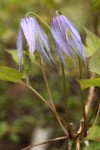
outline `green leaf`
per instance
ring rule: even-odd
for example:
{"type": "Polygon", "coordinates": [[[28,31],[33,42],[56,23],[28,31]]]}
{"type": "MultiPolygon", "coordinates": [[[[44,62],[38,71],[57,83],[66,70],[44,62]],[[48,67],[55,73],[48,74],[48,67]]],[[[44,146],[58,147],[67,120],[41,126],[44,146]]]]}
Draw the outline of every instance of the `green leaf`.
{"type": "Polygon", "coordinates": [[[95,79],[90,79],[80,80],[78,81],[80,84],[82,90],[83,90],[89,87],[94,86],[100,87],[100,78],[93,78],[95,79]]]}
{"type": "Polygon", "coordinates": [[[87,34],[86,42],[86,46],[84,46],[86,51],[86,56],[88,57],[92,56],[94,52],[98,50],[100,47],[100,38],[93,33],[89,31],[86,29],[85,30],[87,34]]]}
{"type": "Polygon", "coordinates": [[[20,81],[23,75],[22,73],[12,68],[6,67],[0,67],[0,80],[11,81],[12,82],[16,82],[20,81]]]}
{"type": "Polygon", "coordinates": [[[100,127],[96,125],[94,126],[90,128],[89,127],[88,136],[85,138],[89,140],[90,139],[100,139],[100,127]]]}
{"type": "Polygon", "coordinates": [[[8,126],[7,122],[0,122],[0,138],[2,138],[5,134],[7,132],[8,126]]]}
{"type": "Polygon", "coordinates": [[[10,54],[15,63],[19,65],[19,61],[18,57],[17,50],[6,50],[6,52],[10,54]]]}
{"type": "Polygon", "coordinates": [[[91,144],[83,149],[84,150],[100,150],[100,143],[98,142],[92,142],[94,143],[89,143],[91,144]]]}
{"type": "Polygon", "coordinates": [[[31,67],[31,60],[28,54],[24,53],[26,54],[23,54],[23,69],[25,73],[26,71],[26,74],[30,71],[31,67]]]}
{"type": "Polygon", "coordinates": [[[89,70],[92,72],[96,72],[94,73],[100,74],[100,48],[99,50],[95,52],[91,59],[89,63],[89,70]]]}

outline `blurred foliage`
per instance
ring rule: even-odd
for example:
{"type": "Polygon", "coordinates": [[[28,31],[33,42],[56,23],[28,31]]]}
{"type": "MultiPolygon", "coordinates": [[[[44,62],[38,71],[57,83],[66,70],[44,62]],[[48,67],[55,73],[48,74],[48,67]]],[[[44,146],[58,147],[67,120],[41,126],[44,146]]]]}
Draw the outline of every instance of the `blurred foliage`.
{"type": "Polygon", "coordinates": [[[82,90],[83,90],[89,87],[94,86],[100,87],[100,78],[95,78],[93,79],[80,80],[79,82],[82,90]]]}
{"type": "MultiPolygon", "coordinates": [[[[93,55],[94,53],[95,52],[100,49],[100,38],[93,33],[87,30],[85,30],[87,35],[86,42],[85,51],[86,49],[86,56],[89,57],[93,55]]],[[[96,59],[95,58],[95,60],[96,60],[96,59]]]]}
{"type": "MultiPolygon", "coordinates": [[[[98,33],[99,36],[100,24],[96,22],[100,6],[100,0],[38,0],[26,0],[22,1],[18,0],[0,0],[0,66],[7,66],[18,69],[19,67],[19,62],[17,57],[16,46],[16,40],[19,23],[21,18],[23,18],[27,12],[33,11],[36,13],[49,24],[50,24],[52,18],[55,14],[55,11],[58,10],[63,14],[69,18],[75,24],[79,31],[82,37],[84,44],[86,35],[86,49],[87,57],[92,56],[90,62],[90,66],[92,63],[92,71],[99,73],[94,69],[100,70],[100,64],[98,52],[97,50],[100,48],[100,41],[99,37],[94,34],[98,33]],[[84,27],[88,28],[85,33],[83,29],[84,27]],[[93,65],[95,59],[97,63],[93,65]]],[[[33,129],[39,124],[50,126],[54,129],[54,138],[63,134],[53,114],[48,107],[43,104],[35,95],[22,85],[15,84],[3,81],[0,81],[0,140],[7,140],[20,143],[26,136],[29,142],[33,129]]],[[[70,121],[75,123],[75,127],[78,128],[79,122],[81,118],[81,104],[79,94],[80,91],[79,86],[76,80],[79,78],[79,72],[78,67],[73,67],[71,60],[66,57],[66,62],[69,67],[70,73],[66,71],[67,87],[68,101],[70,121]]],[[[52,42],[51,35],[47,28],[41,23],[40,23],[49,38],[52,53],[57,65],[53,67],[47,66],[47,64],[44,65],[46,73],[55,105],[59,113],[63,116],[64,112],[63,97],[62,83],[60,63],[56,55],[52,42]]],[[[40,61],[39,56],[36,54],[30,59],[27,50],[27,45],[24,44],[24,49],[25,49],[21,71],[25,70],[24,75],[29,74],[30,84],[49,101],[48,93],[47,92],[40,66],[40,61]]],[[[83,150],[89,150],[89,148],[94,150],[98,147],[98,143],[94,143],[92,142],[88,148],[83,150]],[[95,149],[91,148],[94,145],[95,149]]],[[[89,73],[84,66],[84,75],[89,78],[89,73]]],[[[12,70],[8,70],[7,75],[9,74],[8,79],[13,71],[18,74],[18,71],[16,71],[12,70]]],[[[62,143],[52,146],[55,150],[62,145],[62,143]]],[[[84,95],[84,99],[86,99],[87,91],[84,95]]],[[[78,65],[78,61],[76,56],[76,65],[78,65]]],[[[98,91],[95,96],[98,97],[98,91]]],[[[93,132],[94,136],[97,132],[93,132]]],[[[19,75],[18,81],[21,76],[19,75]]],[[[93,128],[92,131],[96,131],[93,128]]],[[[14,76],[15,81],[16,76],[14,76]]]]}
{"type": "Polygon", "coordinates": [[[92,143],[87,147],[86,147],[82,150],[93,150],[91,149],[95,150],[99,150],[100,148],[100,143],[96,142],[93,143],[92,143]]]}

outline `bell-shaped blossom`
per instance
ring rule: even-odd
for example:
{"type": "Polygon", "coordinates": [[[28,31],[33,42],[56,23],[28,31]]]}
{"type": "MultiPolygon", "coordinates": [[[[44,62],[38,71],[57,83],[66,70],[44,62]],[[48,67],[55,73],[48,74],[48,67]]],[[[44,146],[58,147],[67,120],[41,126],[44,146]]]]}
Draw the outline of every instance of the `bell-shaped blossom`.
{"type": "Polygon", "coordinates": [[[73,57],[72,50],[73,48],[76,52],[81,58],[84,62],[85,64],[86,62],[84,49],[83,47],[80,36],[77,30],[71,21],[63,15],[58,15],[54,17],[51,24],[51,32],[53,36],[54,40],[54,44],[56,49],[56,52],[59,58],[62,62],[64,64],[65,64],[64,57],[63,59],[62,51],[72,59],[74,60],[73,57]]]}
{"type": "Polygon", "coordinates": [[[34,18],[30,17],[25,17],[27,18],[24,18],[20,20],[20,24],[18,34],[17,41],[16,45],[17,43],[18,56],[20,61],[22,60],[23,48],[23,35],[24,35],[29,47],[29,51],[32,56],[35,50],[39,52],[47,63],[49,64],[51,63],[50,59],[52,59],[51,52],[50,54],[50,49],[47,36],[46,35],[43,31],[39,24],[38,23],[34,18]],[[44,51],[46,50],[46,52],[44,51]],[[44,49],[45,47],[45,50],[44,49]]]}

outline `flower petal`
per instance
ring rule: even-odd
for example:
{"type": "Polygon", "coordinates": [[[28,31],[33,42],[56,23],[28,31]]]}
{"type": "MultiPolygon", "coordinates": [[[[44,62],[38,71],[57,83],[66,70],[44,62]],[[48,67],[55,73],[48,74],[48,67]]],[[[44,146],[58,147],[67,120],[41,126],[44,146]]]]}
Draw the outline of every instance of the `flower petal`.
{"type": "Polygon", "coordinates": [[[32,18],[32,17],[29,17],[21,19],[21,22],[20,23],[24,34],[26,39],[29,46],[29,50],[31,55],[33,55],[33,53],[35,49],[35,35],[36,37],[35,28],[35,19],[32,18]]]}
{"type": "Polygon", "coordinates": [[[36,48],[35,48],[37,52],[39,52],[41,56],[42,54],[43,59],[47,62],[47,64],[51,65],[51,62],[48,56],[45,51],[42,43],[40,39],[39,38],[36,42],[36,48]]]}
{"type": "Polygon", "coordinates": [[[83,47],[82,42],[81,44],[75,36],[74,34],[73,36],[70,40],[70,44],[71,46],[76,52],[84,62],[86,65],[86,60],[85,51],[83,47]]]}
{"type": "Polygon", "coordinates": [[[22,29],[20,25],[19,28],[18,33],[17,40],[16,44],[18,53],[18,57],[21,63],[22,59],[22,54],[23,44],[22,33],[22,29]]]}
{"type": "Polygon", "coordinates": [[[53,60],[52,56],[50,52],[50,48],[47,36],[46,35],[43,31],[41,27],[40,26],[36,20],[36,28],[38,35],[40,39],[43,43],[43,44],[46,49],[49,56],[52,60],[53,62],[53,60]]]}
{"type": "Polygon", "coordinates": [[[61,16],[55,16],[57,17],[53,18],[53,20],[51,24],[51,32],[53,36],[53,37],[58,44],[65,53],[71,58],[73,58],[72,51],[71,53],[69,41],[67,36],[66,35],[66,25],[65,21],[63,22],[62,22],[61,16]]]}
{"type": "Polygon", "coordinates": [[[66,26],[69,31],[71,35],[70,39],[69,37],[70,44],[72,47],[81,58],[83,59],[84,63],[86,63],[86,61],[85,57],[86,59],[85,55],[85,51],[82,44],[80,35],[79,34],[77,31],[77,30],[73,24],[69,19],[62,15],[62,21],[64,22],[65,21],[66,22],[66,26]]]}
{"type": "Polygon", "coordinates": [[[66,17],[63,15],[61,15],[64,22],[65,20],[66,24],[66,25],[70,31],[72,31],[78,39],[80,42],[81,40],[80,36],[76,28],[72,22],[66,17]]]}
{"type": "Polygon", "coordinates": [[[60,47],[56,41],[54,39],[54,43],[56,50],[56,52],[59,58],[64,65],[66,65],[62,54],[62,51],[60,47]]]}

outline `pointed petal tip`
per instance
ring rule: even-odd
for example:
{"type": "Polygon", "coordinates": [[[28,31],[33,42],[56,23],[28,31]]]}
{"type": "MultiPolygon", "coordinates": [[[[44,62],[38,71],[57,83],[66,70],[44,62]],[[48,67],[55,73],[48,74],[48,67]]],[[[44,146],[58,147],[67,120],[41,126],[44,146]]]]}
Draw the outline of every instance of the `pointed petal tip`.
{"type": "Polygon", "coordinates": [[[20,24],[21,27],[23,31],[23,33],[29,46],[29,50],[31,55],[32,55],[35,49],[35,38],[36,34],[35,29],[36,31],[35,23],[34,19],[32,17],[28,17],[26,18],[22,18],[20,24]]]}
{"type": "Polygon", "coordinates": [[[73,58],[73,55],[71,51],[69,42],[68,38],[66,34],[66,25],[65,21],[62,21],[62,16],[64,15],[60,15],[55,17],[54,17],[51,24],[51,32],[55,41],[56,41],[61,48],[66,54],[67,55],[71,58],[73,58]]]}

